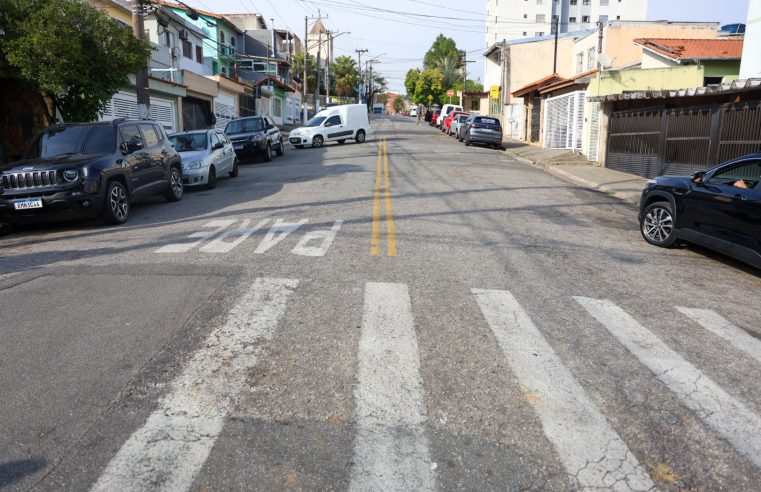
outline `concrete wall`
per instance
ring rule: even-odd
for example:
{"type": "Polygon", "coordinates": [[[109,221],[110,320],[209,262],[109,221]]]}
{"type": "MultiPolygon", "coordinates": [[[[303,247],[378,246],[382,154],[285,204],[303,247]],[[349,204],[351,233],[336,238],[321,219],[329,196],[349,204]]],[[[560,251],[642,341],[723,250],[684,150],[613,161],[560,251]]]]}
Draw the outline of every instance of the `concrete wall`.
{"type": "MultiPolygon", "coordinates": [[[[512,92],[553,73],[554,42],[553,38],[539,41],[509,45],[509,65],[508,78],[505,90],[508,104],[512,102],[512,92]]],[[[573,53],[575,42],[573,37],[568,36],[559,39],[558,46],[557,73],[563,77],[569,77],[575,74],[575,67],[573,63],[573,53]]]]}
{"type": "Polygon", "coordinates": [[[739,78],[741,69],[741,62],[738,60],[730,60],[728,61],[707,61],[704,65],[704,77],[722,77],[724,82],[730,82],[739,78]]]}
{"type": "Polygon", "coordinates": [[[761,52],[761,2],[755,1],[750,1],[746,25],[745,41],[744,43],[742,63],[739,77],[744,79],[761,77],[761,57],[758,52],[761,52]]]}
{"type": "Polygon", "coordinates": [[[704,70],[702,66],[694,65],[690,65],[672,68],[644,69],[617,70],[603,72],[599,77],[593,77],[588,87],[588,97],[617,94],[634,91],[692,88],[702,86],[704,75],[704,70]]]}

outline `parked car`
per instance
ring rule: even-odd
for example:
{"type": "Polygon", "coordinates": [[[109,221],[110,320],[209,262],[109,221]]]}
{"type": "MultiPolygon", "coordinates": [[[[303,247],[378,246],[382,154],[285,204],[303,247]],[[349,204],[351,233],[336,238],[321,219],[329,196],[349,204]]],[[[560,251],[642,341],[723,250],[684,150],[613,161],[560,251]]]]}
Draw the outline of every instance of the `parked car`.
{"type": "Polygon", "coordinates": [[[463,111],[463,107],[458,105],[452,104],[444,104],[441,109],[440,113],[437,119],[435,126],[440,127],[442,126],[443,120],[447,116],[454,111],[463,111]]]}
{"type": "Polygon", "coordinates": [[[278,128],[274,123],[271,117],[265,115],[234,119],[227,124],[224,132],[232,143],[237,157],[241,161],[247,158],[261,157],[263,161],[268,162],[272,161],[272,150],[276,152],[277,156],[283,156],[285,149],[283,139],[278,128]]]}
{"type": "Polygon", "coordinates": [[[225,134],[219,130],[202,130],[188,132],[176,133],[169,136],[171,142],[179,153],[182,160],[183,172],[183,184],[189,186],[204,186],[208,189],[216,188],[217,177],[224,174],[234,177],[238,176],[238,161],[232,144],[225,134]]]}
{"type": "Polygon", "coordinates": [[[452,123],[457,116],[467,114],[463,111],[453,111],[442,120],[442,126],[441,130],[449,135],[452,135],[451,127],[452,123]]]}
{"type": "Polygon", "coordinates": [[[161,193],[169,202],[183,199],[182,166],[180,156],[172,146],[163,128],[151,121],[117,119],[110,122],[59,125],[50,127],[37,136],[22,160],[0,167],[0,221],[21,222],[99,216],[108,224],[121,224],[128,221],[131,203],[138,198],[161,193]]]}
{"type": "Polygon", "coordinates": [[[756,153],[724,163],[708,171],[695,173],[691,176],[662,176],[649,181],[641,196],[639,217],[641,234],[648,243],[662,247],[671,247],[681,240],[701,245],[752,265],[761,269],[761,171],[761,153],[756,153]]]}
{"type": "Polygon", "coordinates": [[[322,147],[325,142],[335,141],[343,145],[347,139],[354,139],[356,143],[364,143],[371,130],[367,109],[364,104],[348,104],[334,107],[320,112],[307,122],[305,126],[292,130],[289,135],[289,140],[296,148],[303,148],[306,144],[315,147],[322,147]]]}
{"type": "Polygon", "coordinates": [[[468,146],[472,144],[482,144],[493,147],[496,149],[501,149],[502,139],[502,129],[499,119],[486,116],[477,115],[468,119],[461,130],[462,141],[468,146]]]}
{"type": "Polygon", "coordinates": [[[439,115],[440,117],[441,110],[439,109],[435,109],[432,113],[431,118],[429,121],[429,126],[437,126],[437,122],[439,115]]]}
{"type": "Polygon", "coordinates": [[[373,104],[372,110],[373,114],[383,114],[384,110],[384,105],[379,103],[375,103],[377,104],[373,104]]]}
{"type": "Polygon", "coordinates": [[[424,117],[424,121],[429,123],[430,126],[432,120],[435,109],[429,108],[425,111],[424,117]]]}
{"type": "Polygon", "coordinates": [[[409,116],[412,117],[417,117],[418,109],[416,108],[411,108],[409,112],[409,116]]]}
{"type": "Polygon", "coordinates": [[[459,138],[459,134],[460,128],[465,121],[470,117],[470,113],[460,113],[453,119],[450,125],[451,127],[450,135],[459,138]]]}

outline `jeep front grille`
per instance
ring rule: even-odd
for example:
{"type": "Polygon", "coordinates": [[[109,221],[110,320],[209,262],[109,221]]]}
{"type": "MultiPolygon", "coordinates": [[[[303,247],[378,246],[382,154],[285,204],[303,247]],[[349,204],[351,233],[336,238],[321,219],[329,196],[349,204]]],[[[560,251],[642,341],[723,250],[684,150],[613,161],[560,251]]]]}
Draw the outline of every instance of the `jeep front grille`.
{"type": "Polygon", "coordinates": [[[30,172],[6,173],[2,174],[1,188],[7,190],[21,190],[25,189],[47,187],[55,185],[57,181],[56,176],[56,171],[34,171],[30,172]]]}

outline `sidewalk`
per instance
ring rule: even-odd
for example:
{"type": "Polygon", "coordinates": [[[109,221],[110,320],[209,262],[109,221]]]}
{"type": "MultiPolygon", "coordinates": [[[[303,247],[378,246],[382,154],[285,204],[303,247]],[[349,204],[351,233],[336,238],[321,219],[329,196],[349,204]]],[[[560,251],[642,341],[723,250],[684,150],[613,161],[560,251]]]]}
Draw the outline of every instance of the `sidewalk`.
{"type": "Polygon", "coordinates": [[[535,166],[540,167],[550,174],[584,187],[604,192],[635,205],[639,204],[641,193],[647,184],[647,179],[634,175],[602,167],[595,163],[591,163],[577,153],[563,149],[545,149],[538,146],[519,141],[507,139],[502,143],[508,153],[535,166]]]}

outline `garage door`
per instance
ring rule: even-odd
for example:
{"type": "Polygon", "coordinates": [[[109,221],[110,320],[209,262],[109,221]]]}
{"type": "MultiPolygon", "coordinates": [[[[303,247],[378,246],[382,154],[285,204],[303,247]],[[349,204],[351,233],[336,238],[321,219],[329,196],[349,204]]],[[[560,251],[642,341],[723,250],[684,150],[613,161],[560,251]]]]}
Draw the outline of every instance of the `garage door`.
{"type": "Polygon", "coordinates": [[[228,122],[232,120],[236,117],[235,110],[235,96],[220,92],[214,99],[214,111],[216,118],[215,128],[222,130],[224,130],[228,122]]]}
{"type": "MultiPolygon", "coordinates": [[[[105,109],[100,118],[101,121],[110,121],[117,118],[121,118],[138,119],[137,99],[136,95],[124,92],[118,92],[107,104],[105,109]]],[[[174,101],[172,101],[151,97],[150,106],[150,117],[164,128],[169,133],[177,131],[176,118],[175,120],[176,109],[174,101]]]]}
{"type": "Polygon", "coordinates": [[[581,150],[583,142],[585,105],[586,97],[586,91],[578,91],[569,94],[547,99],[545,103],[544,114],[544,148],[552,148],[581,150]]]}

